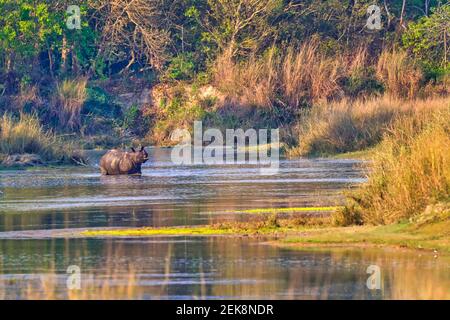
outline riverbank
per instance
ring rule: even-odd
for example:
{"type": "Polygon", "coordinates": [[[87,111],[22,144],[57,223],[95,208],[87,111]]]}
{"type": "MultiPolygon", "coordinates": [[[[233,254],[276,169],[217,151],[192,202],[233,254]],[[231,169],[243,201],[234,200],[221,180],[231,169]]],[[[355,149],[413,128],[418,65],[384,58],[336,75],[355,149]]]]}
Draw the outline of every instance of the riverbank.
{"type": "Polygon", "coordinates": [[[269,244],[289,248],[320,247],[336,247],[363,246],[392,247],[431,251],[441,254],[450,255],[450,215],[447,210],[437,221],[432,221],[408,223],[401,223],[382,226],[363,226],[333,227],[328,217],[278,219],[273,216],[268,216],[266,220],[241,223],[228,223],[189,227],[141,228],[89,230],[81,232],[79,236],[90,237],[141,237],[164,236],[223,236],[246,237],[271,237],[269,244]]]}

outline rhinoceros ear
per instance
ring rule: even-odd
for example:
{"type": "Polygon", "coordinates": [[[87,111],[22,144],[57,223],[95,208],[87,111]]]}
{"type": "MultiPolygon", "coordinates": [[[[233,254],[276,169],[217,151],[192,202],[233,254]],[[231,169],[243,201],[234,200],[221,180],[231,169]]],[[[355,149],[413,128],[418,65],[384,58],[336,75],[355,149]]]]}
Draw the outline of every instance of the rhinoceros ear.
{"type": "Polygon", "coordinates": [[[141,151],[142,152],[144,150],[144,146],[141,146],[140,152],[141,151]]]}
{"type": "Polygon", "coordinates": [[[132,152],[135,153],[136,152],[134,148],[132,146],[131,148],[132,152]]]}

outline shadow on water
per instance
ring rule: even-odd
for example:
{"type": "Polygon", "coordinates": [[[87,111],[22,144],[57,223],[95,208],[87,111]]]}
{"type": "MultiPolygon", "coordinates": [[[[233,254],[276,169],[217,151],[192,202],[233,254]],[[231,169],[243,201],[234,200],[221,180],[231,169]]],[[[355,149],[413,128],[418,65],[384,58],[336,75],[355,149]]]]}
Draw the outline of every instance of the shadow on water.
{"type": "MultiPolygon", "coordinates": [[[[134,299],[227,298],[346,299],[449,298],[449,260],[415,252],[374,249],[292,250],[277,248],[246,238],[202,237],[174,237],[99,239],[48,239],[42,238],[26,239],[13,236],[23,231],[77,228],[194,225],[226,220],[247,220],[249,215],[236,214],[237,210],[260,208],[319,206],[336,205],[342,203],[342,190],[364,181],[363,174],[357,161],[320,159],[282,160],[279,174],[272,176],[262,176],[255,165],[192,166],[184,167],[172,165],[168,149],[151,149],[149,162],[144,166],[142,177],[101,177],[96,166],[89,168],[42,169],[28,171],[0,171],[0,189],[4,192],[0,202],[0,298],[73,299],[87,298],[110,299],[130,298],[134,299]],[[370,290],[366,287],[367,267],[374,264],[380,266],[383,284],[381,290],[370,290]],[[65,272],[70,264],[81,267],[81,290],[68,290],[66,283],[69,275],[65,272]]],[[[90,156],[95,164],[100,154],[94,153],[90,156]]]]}

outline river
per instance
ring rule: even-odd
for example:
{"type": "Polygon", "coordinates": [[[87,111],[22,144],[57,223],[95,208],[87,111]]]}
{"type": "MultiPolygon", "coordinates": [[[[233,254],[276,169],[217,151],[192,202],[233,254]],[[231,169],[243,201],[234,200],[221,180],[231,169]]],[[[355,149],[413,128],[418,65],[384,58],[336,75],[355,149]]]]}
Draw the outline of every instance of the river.
{"type": "Polygon", "coordinates": [[[117,227],[200,225],[219,221],[251,219],[250,215],[236,212],[247,209],[281,207],[333,206],[341,204],[343,191],[364,181],[364,174],[357,160],[317,159],[281,160],[279,173],[271,176],[262,176],[257,166],[251,164],[178,166],[170,162],[170,149],[154,148],[150,150],[150,161],[144,165],[142,177],[102,177],[96,165],[101,152],[90,152],[92,167],[62,168],[39,168],[23,171],[0,171],[0,263],[0,299],[76,299],[85,298],[108,299],[219,299],[238,298],[263,299],[415,299],[450,298],[450,266],[448,257],[438,257],[431,253],[406,250],[373,248],[288,249],[271,246],[263,239],[215,236],[206,237],[192,236],[131,238],[91,238],[55,236],[55,232],[117,227]],[[366,286],[367,268],[372,265],[380,266],[381,289],[370,289],[366,286]],[[81,290],[67,290],[68,266],[76,266],[81,272],[81,290]]]}

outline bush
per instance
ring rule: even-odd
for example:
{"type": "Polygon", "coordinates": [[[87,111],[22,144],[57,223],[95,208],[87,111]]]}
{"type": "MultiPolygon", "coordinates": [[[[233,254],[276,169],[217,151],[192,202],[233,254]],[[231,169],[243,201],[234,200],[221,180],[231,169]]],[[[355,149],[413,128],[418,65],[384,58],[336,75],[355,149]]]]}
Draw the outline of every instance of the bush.
{"type": "Polygon", "coordinates": [[[153,89],[153,100],[156,104],[144,112],[144,117],[150,118],[153,125],[151,130],[147,135],[148,142],[160,145],[170,145],[174,143],[170,139],[171,133],[176,129],[185,129],[192,130],[194,120],[203,120],[209,110],[205,109],[211,107],[207,100],[206,102],[207,97],[200,97],[191,86],[181,83],[174,87],[168,87],[162,86],[153,89]]]}
{"type": "Polygon", "coordinates": [[[173,80],[192,80],[195,76],[195,70],[194,57],[190,52],[185,54],[181,54],[172,59],[166,71],[166,78],[173,80]]]}
{"type": "Polygon", "coordinates": [[[122,116],[121,107],[113,103],[113,99],[106,91],[99,87],[86,87],[86,98],[84,104],[82,108],[82,114],[90,114],[96,116],[100,116],[110,118],[117,118],[122,116]]]}
{"type": "Polygon", "coordinates": [[[332,221],[333,225],[338,226],[363,225],[363,221],[360,212],[349,206],[347,207],[341,208],[332,214],[332,221]]]}

